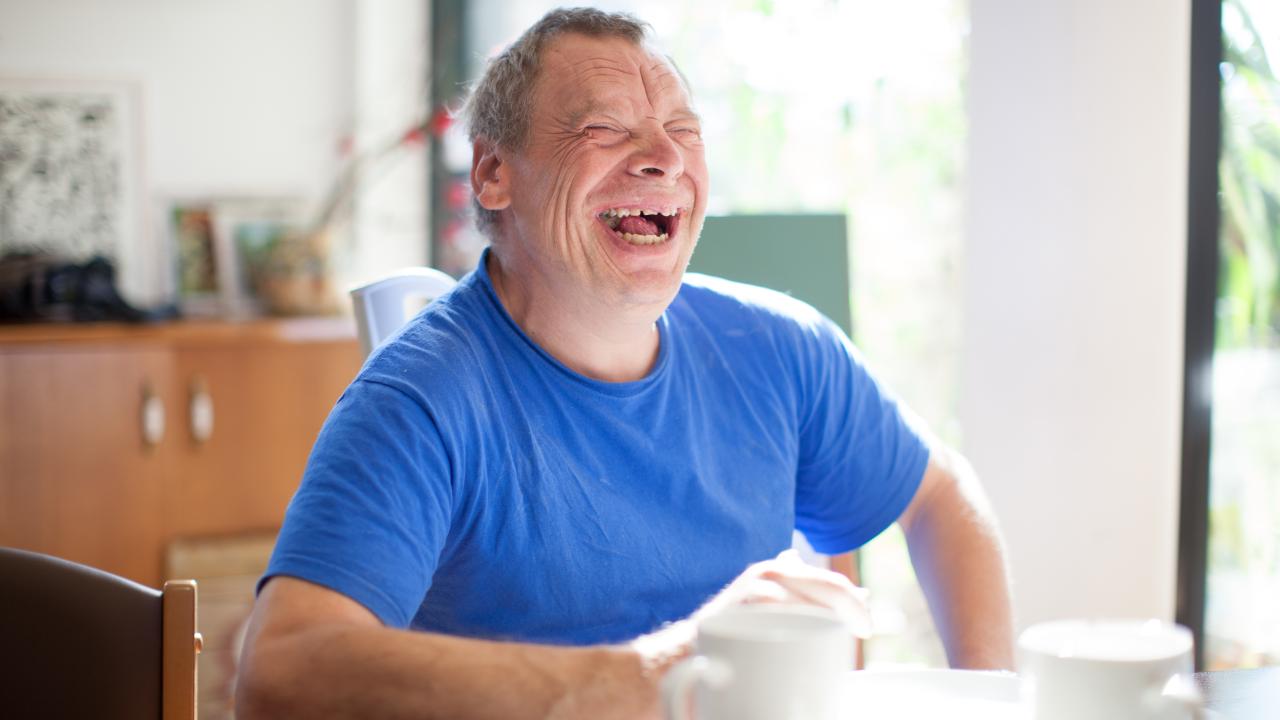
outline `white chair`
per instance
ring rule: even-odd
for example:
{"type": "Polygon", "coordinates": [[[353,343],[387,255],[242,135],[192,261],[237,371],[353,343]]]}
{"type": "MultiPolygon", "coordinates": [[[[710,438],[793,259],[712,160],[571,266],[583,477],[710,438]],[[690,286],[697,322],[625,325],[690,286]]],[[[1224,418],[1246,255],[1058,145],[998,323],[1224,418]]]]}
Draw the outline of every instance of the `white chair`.
{"type": "Polygon", "coordinates": [[[455,286],[457,281],[446,273],[432,268],[419,267],[405,269],[371,283],[350,290],[362,351],[365,357],[384,342],[406,322],[411,313],[435,300],[455,286]],[[412,302],[414,310],[410,310],[412,302]]]}

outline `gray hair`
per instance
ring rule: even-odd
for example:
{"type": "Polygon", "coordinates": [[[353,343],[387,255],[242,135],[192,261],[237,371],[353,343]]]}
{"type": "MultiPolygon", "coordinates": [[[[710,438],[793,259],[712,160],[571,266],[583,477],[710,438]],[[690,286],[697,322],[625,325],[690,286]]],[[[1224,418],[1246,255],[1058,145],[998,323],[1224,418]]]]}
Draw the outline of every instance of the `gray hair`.
{"type": "MultiPolygon", "coordinates": [[[[563,34],[574,33],[599,38],[621,38],[642,46],[649,37],[650,25],[627,13],[611,13],[592,8],[557,8],[547,13],[500,54],[490,60],[482,76],[473,87],[462,111],[472,141],[483,139],[505,149],[521,150],[527,140],[534,88],[541,66],[542,52],[551,40],[563,34]]],[[[483,208],[473,199],[477,227],[492,239],[498,216],[497,212],[483,208]]]]}

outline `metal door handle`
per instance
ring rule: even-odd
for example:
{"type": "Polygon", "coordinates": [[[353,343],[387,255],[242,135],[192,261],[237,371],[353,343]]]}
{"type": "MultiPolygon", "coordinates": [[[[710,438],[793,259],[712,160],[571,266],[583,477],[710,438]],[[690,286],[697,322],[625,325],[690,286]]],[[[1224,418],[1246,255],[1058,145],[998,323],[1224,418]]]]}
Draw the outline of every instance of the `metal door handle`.
{"type": "Polygon", "coordinates": [[[214,430],[214,407],[212,397],[208,389],[208,383],[202,375],[195,375],[191,382],[189,396],[189,423],[192,437],[197,444],[203,444],[210,439],[214,430]]]}
{"type": "Polygon", "coordinates": [[[141,432],[144,446],[148,448],[155,448],[163,438],[165,430],[165,411],[163,401],[156,392],[151,382],[147,381],[143,388],[143,399],[141,411],[141,432]]]}

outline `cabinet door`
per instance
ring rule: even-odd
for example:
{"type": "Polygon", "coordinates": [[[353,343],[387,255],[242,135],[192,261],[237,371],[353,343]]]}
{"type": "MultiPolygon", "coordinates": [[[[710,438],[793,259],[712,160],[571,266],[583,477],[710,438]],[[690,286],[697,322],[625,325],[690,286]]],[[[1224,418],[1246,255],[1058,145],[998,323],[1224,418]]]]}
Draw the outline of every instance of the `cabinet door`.
{"type": "Polygon", "coordinates": [[[161,579],[162,480],[171,458],[165,438],[145,435],[144,416],[149,414],[152,433],[171,434],[171,407],[164,406],[171,377],[170,355],[162,347],[140,346],[41,346],[0,349],[0,517],[0,544],[43,552],[97,567],[152,586],[161,579]]]}
{"type": "Polygon", "coordinates": [[[180,348],[176,351],[176,380],[184,405],[177,474],[167,488],[169,537],[236,533],[277,529],[302,474],[311,446],[329,410],[359,369],[360,355],[354,340],[326,342],[253,342],[180,348]],[[191,420],[189,400],[204,390],[212,404],[212,432],[200,440],[191,420]]]}

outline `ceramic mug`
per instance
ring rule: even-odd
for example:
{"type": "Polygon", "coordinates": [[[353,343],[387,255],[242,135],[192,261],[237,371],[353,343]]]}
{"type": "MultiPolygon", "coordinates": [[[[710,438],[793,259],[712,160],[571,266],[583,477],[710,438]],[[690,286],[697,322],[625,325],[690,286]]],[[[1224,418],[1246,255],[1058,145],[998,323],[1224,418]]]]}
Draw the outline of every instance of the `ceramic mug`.
{"type": "Polygon", "coordinates": [[[854,665],[854,638],[847,626],[833,613],[815,607],[779,604],[737,606],[699,623],[694,655],[673,666],[664,680],[662,694],[667,720],[687,720],[691,696],[695,703],[698,720],[844,720],[841,682],[854,665]]]}
{"type": "Polygon", "coordinates": [[[1186,628],[1157,620],[1062,620],[1034,625],[1021,634],[1018,644],[1020,673],[1023,678],[1023,698],[1031,720],[1191,720],[1203,717],[1203,701],[1191,678],[1193,669],[1191,632],[1186,628]]]}

